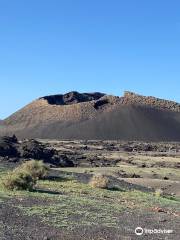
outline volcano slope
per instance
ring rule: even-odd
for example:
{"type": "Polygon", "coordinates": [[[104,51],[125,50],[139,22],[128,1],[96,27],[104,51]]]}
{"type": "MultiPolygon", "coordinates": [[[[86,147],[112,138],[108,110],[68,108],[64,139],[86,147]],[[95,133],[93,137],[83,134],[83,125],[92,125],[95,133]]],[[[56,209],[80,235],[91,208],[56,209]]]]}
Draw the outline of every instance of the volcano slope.
{"type": "Polygon", "coordinates": [[[121,139],[125,140],[167,141],[180,141],[180,104],[174,102],[151,97],[145,97],[126,91],[123,97],[110,96],[102,93],[85,93],[81,94],[77,92],[73,92],[62,95],[46,96],[35,101],[26,106],[3,121],[0,127],[0,134],[3,135],[15,134],[21,138],[40,138],[73,139],[90,139],[113,140],[121,139]]]}

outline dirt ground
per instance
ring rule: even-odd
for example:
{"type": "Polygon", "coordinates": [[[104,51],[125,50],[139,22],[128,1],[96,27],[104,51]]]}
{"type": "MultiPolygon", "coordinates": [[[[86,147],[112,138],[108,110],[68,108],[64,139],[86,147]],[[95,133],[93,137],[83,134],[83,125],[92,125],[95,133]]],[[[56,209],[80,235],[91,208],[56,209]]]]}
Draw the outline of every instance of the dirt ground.
{"type": "Polygon", "coordinates": [[[170,150],[159,143],[159,148],[163,146],[164,151],[147,151],[134,149],[130,151],[124,150],[121,143],[116,142],[72,141],[55,141],[43,140],[42,142],[66,155],[76,163],[76,167],[64,168],[56,168],[52,167],[47,179],[38,181],[36,188],[33,192],[19,191],[9,192],[2,187],[2,181],[7,172],[15,167],[17,164],[1,162],[0,167],[0,239],[3,240],[57,240],[61,239],[66,240],[131,240],[138,239],[157,240],[155,239],[179,240],[180,233],[179,229],[180,223],[180,175],[179,168],[180,160],[179,145],[174,143],[177,149],[176,152],[170,150]],[[109,189],[94,189],[88,184],[92,176],[98,173],[106,174],[110,181],[110,185],[109,189]],[[172,230],[172,233],[146,233],[147,229],[152,230],[156,229],[167,230],[172,230]],[[137,236],[134,230],[138,227],[142,227],[144,232],[142,236],[137,236]],[[159,190],[163,191],[162,197],[155,193],[159,190]]]}
{"type": "MultiPolygon", "coordinates": [[[[167,229],[173,229],[175,233],[168,235],[159,235],[161,234],[154,235],[146,234],[139,238],[141,239],[165,239],[178,240],[180,232],[179,231],[179,223],[180,223],[176,217],[168,215],[165,213],[155,213],[145,212],[140,210],[135,212],[131,212],[127,211],[119,215],[118,221],[119,225],[118,229],[110,227],[105,227],[94,224],[93,226],[78,227],[74,230],[68,230],[54,227],[42,222],[41,218],[37,216],[28,216],[24,215],[24,213],[14,206],[20,203],[16,200],[12,200],[7,202],[0,205],[0,219],[1,224],[0,239],[5,240],[25,240],[23,239],[31,240],[31,239],[35,240],[48,239],[55,240],[62,239],[66,240],[91,239],[111,239],[115,240],[128,239],[137,239],[137,237],[134,233],[135,228],[139,226],[143,228],[147,228],[152,229],[156,228],[167,229]]],[[[36,199],[31,199],[31,204],[37,204],[36,199]]],[[[24,200],[23,203],[25,205],[29,204],[29,201],[24,200]]]]}

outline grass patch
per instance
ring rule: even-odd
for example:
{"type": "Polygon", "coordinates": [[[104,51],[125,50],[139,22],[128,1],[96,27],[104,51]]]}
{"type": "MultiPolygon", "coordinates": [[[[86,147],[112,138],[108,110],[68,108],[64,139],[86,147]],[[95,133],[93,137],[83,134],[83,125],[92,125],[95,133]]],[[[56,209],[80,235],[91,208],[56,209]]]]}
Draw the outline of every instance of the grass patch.
{"type": "Polygon", "coordinates": [[[179,180],[180,178],[180,173],[179,169],[169,168],[159,168],[161,167],[155,168],[156,167],[142,168],[137,166],[129,165],[119,165],[116,167],[101,167],[85,168],[81,167],[75,168],[59,168],[60,171],[69,172],[74,173],[72,172],[79,173],[83,173],[88,172],[92,174],[106,174],[114,176],[116,176],[118,172],[123,171],[128,174],[137,174],[143,176],[141,177],[146,177],[153,178],[162,179],[165,177],[169,177],[169,179],[174,180],[179,180]],[[155,173],[156,177],[154,175],[155,173]]]}
{"type": "Polygon", "coordinates": [[[111,203],[102,202],[97,200],[74,196],[74,197],[64,195],[58,198],[58,203],[50,206],[46,206],[42,205],[43,206],[23,207],[19,207],[29,216],[36,215],[41,216],[43,221],[54,226],[60,227],[64,227],[72,229],[76,228],[78,226],[82,226],[86,225],[86,226],[99,224],[103,226],[112,227],[118,227],[118,216],[122,210],[122,206],[118,204],[111,205],[111,203]]]}
{"type": "Polygon", "coordinates": [[[21,205],[19,206],[23,211],[23,212],[29,216],[37,215],[37,216],[41,217],[42,221],[46,223],[57,227],[71,229],[82,226],[91,226],[95,224],[100,225],[106,227],[110,227],[119,228],[119,218],[121,214],[125,211],[139,211],[139,206],[142,212],[144,210],[148,210],[156,206],[166,208],[175,208],[180,207],[179,203],[166,198],[156,197],[150,193],[145,193],[137,191],[128,191],[124,192],[120,191],[111,191],[104,189],[95,189],[85,184],[82,184],[75,181],[57,182],[46,181],[44,182],[40,181],[39,184],[41,187],[48,188],[52,190],[59,189],[64,195],[58,195],[53,198],[56,202],[49,205],[48,206],[43,204],[38,206],[25,207],[21,205]]]}
{"type": "Polygon", "coordinates": [[[22,210],[25,215],[30,216],[39,216],[43,222],[59,228],[74,229],[77,227],[99,225],[106,227],[113,227],[117,229],[120,225],[119,220],[120,215],[125,211],[131,212],[132,211],[139,211],[139,209],[147,211],[151,211],[150,209],[157,206],[168,209],[176,210],[180,209],[180,202],[175,199],[170,199],[159,196],[157,197],[152,193],[146,193],[138,191],[113,190],[94,188],[87,184],[80,183],[70,177],[65,176],[65,178],[50,180],[37,180],[37,188],[42,190],[41,192],[15,191],[7,191],[2,188],[2,184],[0,179],[0,200],[11,198],[16,199],[16,207],[22,210]],[[25,204],[22,202],[29,198],[38,199],[38,203],[32,204],[30,200],[25,204]],[[19,197],[24,200],[19,201],[19,197]],[[59,195],[54,193],[59,192],[59,195]],[[48,199],[48,201],[44,201],[48,199]]]}

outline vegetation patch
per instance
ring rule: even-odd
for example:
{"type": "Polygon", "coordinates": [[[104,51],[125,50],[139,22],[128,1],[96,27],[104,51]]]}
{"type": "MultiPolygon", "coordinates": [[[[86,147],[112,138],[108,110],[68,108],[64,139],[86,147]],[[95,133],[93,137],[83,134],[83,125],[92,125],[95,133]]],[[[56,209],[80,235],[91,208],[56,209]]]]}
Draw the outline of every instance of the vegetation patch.
{"type": "Polygon", "coordinates": [[[43,206],[23,207],[19,207],[28,215],[37,215],[41,216],[42,220],[47,223],[58,227],[75,228],[78,226],[86,226],[99,224],[103,226],[112,227],[118,227],[118,217],[123,208],[122,209],[122,205],[117,204],[111,205],[111,203],[102,202],[98,200],[96,200],[80,197],[62,196],[58,198],[58,203],[50,206],[46,206],[42,205],[43,206]]]}
{"type": "Polygon", "coordinates": [[[96,174],[98,175],[94,175],[90,181],[89,183],[91,187],[92,186],[93,188],[97,188],[108,189],[109,187],[110,182],[108,177],[104,175],[100,174],[96,174]]]}
{"type": "Polygon", "coordinates": [[[38,216],[47,224],[61,228],[74,229],[77,227],[100,225],[104,227],[113,227],[117,229],[120,226],[119,221],[121,214],[125,211],[131,212],[139,210],[139,206],[141,206],[141,211],[151,211],[150,209],[157,207],[168,209],[178,209],[179,203],[173,200],[155,196],[151,193],[146,193],[138,191],[111,191],[106,189],[94,188],[87,184],[80,183],[74,180],[68,180],[61,181],[51,181],[47,180],[38,182],[37,186],[42,189],[47,189],[51,191],[60,191],[61,194],[57,195],[51,195],[52,204],[44,204],[42,199],[42,205],[24,206],[20,204],[19,208],[23,210],[24,214],[31,216],[35,215],[38,216]]]}
{"type": "Polygon", "coordinates": [[[167,213],[169,208],[172,212],[180,208],[179,202],[172,199],[168,199],[152,193],[147,193],[139,191],[118,191],[118,189],[115,191],[103,188],[95,188],[88,184],[78,182],[65,174],[63,178],[56,178],[52,180],[37,180],[36,189],[40,189],[42,191],[10,191],[2,189],[2,181],[0,181],[0,198],[11,197],[10,202],[15,201],[18,208],[22,210],[23,214],[29,216],[38,216],[45,224],[59,228],[62,228],[72,230],[77,228],[77,227],[92,226],[96,225],[110,228],[118,229],[120,225],[120,217],[123,212],[134,212],[139,211],[139,206],[141,207],[141,211],[151,211],[151,209],[158,209],[160,208],[165,209],[167,213]]]}
{"type": "Polygon", "coordinates": [[[4,187],[8,190],[32,190],[35,185],[36,182],[30,174],[26,171],[18,171],[14,170],[16,171],[9,172],[2,182],[4,187]]]}
{"type": "Polygon", "coordinates": [[[49,171],[49,167],[44,164],[43,161],[31,160],[32,161],[28,161],[19,166],[16,170],[21,171],[25,171],[29,173],[32,177],[34,179],[42,179],[47,176],[47,175],[49,171]]]}
{"type": "Polygon", "coordinates": [[[29,190],[29,191],[33,190],[37,180],[40,179],[41,179],[47,175],[48,171],[48,169],[45,164],[42,163],[44,162],[38,161],[33,160],[25,163],[24,163],[12,171],[7,173],[2,182],[3,186],[8,190],[29,190]]]}

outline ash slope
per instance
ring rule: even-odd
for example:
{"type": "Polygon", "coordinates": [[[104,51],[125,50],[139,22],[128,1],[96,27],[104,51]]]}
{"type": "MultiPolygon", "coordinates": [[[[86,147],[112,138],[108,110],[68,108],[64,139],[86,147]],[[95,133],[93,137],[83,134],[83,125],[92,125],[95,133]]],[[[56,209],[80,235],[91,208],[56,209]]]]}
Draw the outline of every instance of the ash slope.
{"type": "Polygon", "coordinates": [[[19,137],[34,138],[46,138],[69,139],[92,139],[113,140],[117,139],[128,140],[165,141],[180,141],[180,104],[174,102],[151,97],[145,97],[126,91],[123,97],[109,96],[101,93],[81,94],[76,92],[72,92],[67,94],[43,97],[33,102],[3,121],[3,125],[0,129],[0,134],[9,134],[16,133],[19,137]]]}

